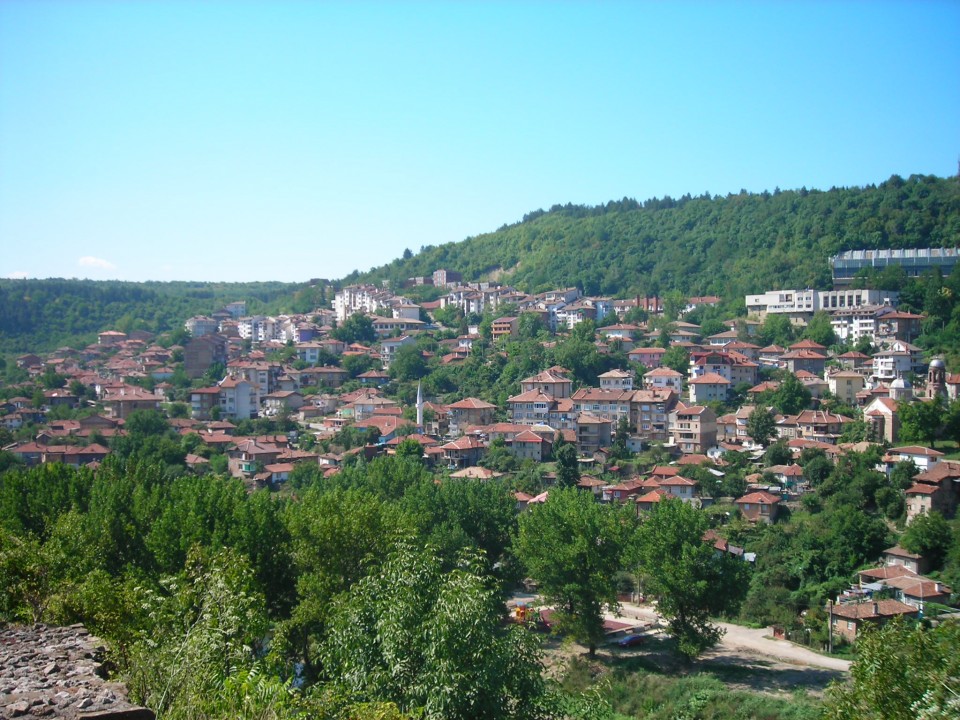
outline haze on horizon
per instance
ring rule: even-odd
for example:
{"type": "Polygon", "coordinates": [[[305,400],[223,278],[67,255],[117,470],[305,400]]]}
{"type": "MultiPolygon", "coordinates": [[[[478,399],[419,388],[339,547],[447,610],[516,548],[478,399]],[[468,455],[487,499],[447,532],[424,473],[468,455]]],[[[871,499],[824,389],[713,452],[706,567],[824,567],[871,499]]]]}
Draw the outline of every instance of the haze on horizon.
{"type": "Polygon", "coordinates": [[[0,11],[0,277],[80,277],[123,280],[302,281],[314,277],[335,278],[390,261],[404,252],[480,234],[557,203],[595,204],[618,198],[785,189],[868,185],[898,174],[954,175],[960,150],[960,4],[946,0],[925,2],[704,3],[584,2],[145,2],[6,0],[0,11]]]}

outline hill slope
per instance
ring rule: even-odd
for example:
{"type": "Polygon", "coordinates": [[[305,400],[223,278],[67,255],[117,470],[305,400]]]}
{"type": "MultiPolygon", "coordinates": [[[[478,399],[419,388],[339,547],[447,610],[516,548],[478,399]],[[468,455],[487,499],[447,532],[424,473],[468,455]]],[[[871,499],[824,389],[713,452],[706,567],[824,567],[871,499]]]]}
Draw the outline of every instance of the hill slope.
{"type": "Polygon", "coordinates": [[[768,193],[655,199],[640,203],[627,199],[596,207],[566,205],[528,214],[522,222],[460,242],[424,248],[413,257],[345,278],[344,283],[385,279],[398,283],[409,277],[428,274],[440,267],[461,271],[467,281],[495,278],[532,293],[552,287],[577,285],[588,294],[619,296],[662,293],[674,289],[693,295],[714,294],[729,298],[776,287],[830,287],[831,277],[827,257],[848,249],[954,246],[960,244],[960,181],[929,176],[893,177],[878,186],[811,191],[804,190],[768,193]]]}

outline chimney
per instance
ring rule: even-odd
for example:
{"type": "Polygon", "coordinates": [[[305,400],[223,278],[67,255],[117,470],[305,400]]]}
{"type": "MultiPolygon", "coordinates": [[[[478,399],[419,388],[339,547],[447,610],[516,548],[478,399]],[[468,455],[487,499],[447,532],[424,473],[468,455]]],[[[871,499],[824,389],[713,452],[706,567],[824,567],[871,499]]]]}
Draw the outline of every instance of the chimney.
{"type": "Polygon", "coordinates": [[[879,615],[879,607],[877,602],[873,602],[873,615],[879,615]]]}

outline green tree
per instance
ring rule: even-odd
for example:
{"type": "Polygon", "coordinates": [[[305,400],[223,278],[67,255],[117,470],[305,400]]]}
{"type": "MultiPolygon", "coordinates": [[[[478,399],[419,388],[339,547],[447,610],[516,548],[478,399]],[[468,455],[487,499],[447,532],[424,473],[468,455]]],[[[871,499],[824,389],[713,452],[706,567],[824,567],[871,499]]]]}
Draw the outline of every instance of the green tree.
{"type": "Polygon", "coordinates": [[[397,456],[403,458],[408,458],[417,461],[422,461],[423,455],[423,446],[417,440],[407,437],[398,444],[395,451],[397,456]]]}
{"type": "Polygon", "coordinates": [[[900,418],[900,439],[905,442],[925,442],[932,446],[944,422],[945,414],[942,400],[938,398],[927,401],[915,401],[911,403],[901,403],[898,407],[898,414],[900,418]]]}
{"type": "Polygon", "coordinates": [[[922,555],[928,559],[934,569],[939,569],[943,564],[953,542],[953,536],[950,526],[941,513],[934,511],[923,513],[914,518],[907,527],[900,540],[901,546],[908,551],[922,555]]]}
{"type": "Polygon", "coordinates": [[[806,338],[826,347],[833,345],[836,341],[836,337],[831,322],[831,317],[828,312],[821,310],[816,312],[808,323],[803,335],[806,338]]]}
{"type": "Polygon", "coordinates": [[[794,415],[799,413],[809,405],[812,396],[810,390],[806,388],[794,374],[788,372],[778,388],[772,392],[769,399],[771,404],[777,408],[780,412],[786,415],[794,415]]]}
{"type": "Polygon", "coordinates": [[[627,444],[629,437],[629,423],[626,416],[622,416],[618,422],[614,438],[611,447],[611,456],[618,459],[626,459],[630,457],[631,453],[628,448],[627,444]]]}
{"type": "Polygon", "coordinates": [[[331,335],[337,339],[347,343],[369,343],[375,341],[377,336],[370,317],[361,313],[356,313],[351,315],[338,327],[331,332],[331,335]]]}
{"type": "Polygon", "coordinates": [[[324,665],[338,688],[355,702],[392,702],[403,712],[429,719],[506,718],[530,718],[538,716],[544,692],[537,638],[522,627],[504,625],[502,600],[483,572],[476,556],[464,555],[455,570],[447,572],[433,553],[403,545],[391,554],[376,577],[362,578],[336,606],[323,649],[324,665]]]}
{"type": "Polygon", "coordinates": [[[576,447],[573,443],[565,442],[561,442],[554,448],[554,455],[556,466],[557,486],[561,488],[575,487],[579,483],[580,477],[578,458],[576,447]]]}
{"type": "Polygon", "coordinates": [[[770,440],[776,437],[776,422],[772,413],[766,407],[758,406],[753,409],[748,417],[747,426],[747,432],[754,441],[762,446],[766,446],[770,440]]]}
{"type": "Polygon", "coordinates": [[[668,347],[661,360],[661,364],[664,366],[686,375],[689,369],[689,352],[683,347],[678,345],[674,345],[668,347]]]}
{"type": "Polygon", "coordinates": [[[679,652],[690,660],[716,643],[722,635],[722,630],[709,622],[712,615],[736,612],[747,591],[748,577],[746,564],[726,553],[717,554],[711,544],[701,540],[708,527],[708,519],[704,513],[679,500],[665,500],[656,505],[650,515],[639,527],[636,541],[635,558],[642,574],[645,588],[659,598],[658,611],[669,620],[669,633],[677,639],[679,652]]]}
{"type": "Polygon", "coordinates": [[[520,517],[515,552],[547,601],[554,606],[559,629],[588,645],[591,657],[604,637],[603,614],[606,608],[617,608],[617,587],[613,576],[620,568],[627,539],[626,535],[631,527],[630,516],[623,509],[597,503],[591,494],[572,488],[551,490],[547,501],[529,510],[520,517]]]}
{"type": "Polygon", "coordinates": [[[878,628],[867,628],[858,638],[856,659],[851,668],[851,680],[833,684],[828,690],[824,717],[828,720],[949,720],[960,716],[960,647],[960,623],[945,622],[932,629],[904,621],[894,621],[878,628]]]}
{"type": "Polygon", "coordinates": [[[391,378],[401,381],[410,381],[417,380],[425,376],[428,371],[427,364],[419,347],[413,343],[399,347],[390,365],[389,372],[391,378]]]}

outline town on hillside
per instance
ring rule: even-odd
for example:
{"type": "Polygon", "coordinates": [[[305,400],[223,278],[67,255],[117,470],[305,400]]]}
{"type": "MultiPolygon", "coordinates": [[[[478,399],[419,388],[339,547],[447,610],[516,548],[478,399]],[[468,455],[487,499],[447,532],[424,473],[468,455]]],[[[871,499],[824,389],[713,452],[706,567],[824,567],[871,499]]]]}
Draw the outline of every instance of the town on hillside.
{"type": "MultiPolygon", "coordinates": [[[[960,376],[916,344],[926,316],[900,309],[897,292],[856,288],[851,280],[863,264],[905,262],[908,272],[952,271],[957,252],[893,251],[867,256],[863,251],[835,257],[833,290],[777,289],[745,297],[741,310],[725,319],[715,316],[721,298],[589,297],[572,287],[531,294],[491,282],[467,282],[453,269],[409,279],[407,289],[364,285],[337,288],[332,304],[302,315],[250,316],[242,299],[207,315],[183,319],[183,331],[167,337],[105,328],[89,347],[18,356],[16,363],[29,379],[7,388],[0,407],[8,457],[28,467],[48,463],[96,467],[121,445],[131,419],[156,410],[181,439],[179,462],[190,472],[226,474],[241,480],[250,491],[263,487],[281,492],[303,467],[332,477],[353,461],[412,452],[443,481],[477,482],[513,476],[517,511],[545,502],[556,485],[575,485],[601,503],[627,506],[640,517],[671,497],[709,512],[716,527],[703,538],[717,550],[757,564],[758,552],[743,548],[744,527],[776,523],[824,502],[830,472],[857,457],[873,457],[869,470],[889,484],[872,495],[896,536],[923,517],[953,518],[960,498],[960,463],[935,441],[958,439],[960,376]],[[417,303],[407,297],[418,284],[443,289],[437,300],[417,303]]],[[[919,553],[915,543],[906,548],[896,544],[864,551],[869,560],[815,612],[828,613],[830,642],[854,641],[864,624],[950,612],[958,598],[938,573],[945,560],[935,547],[919,553]]]]}

